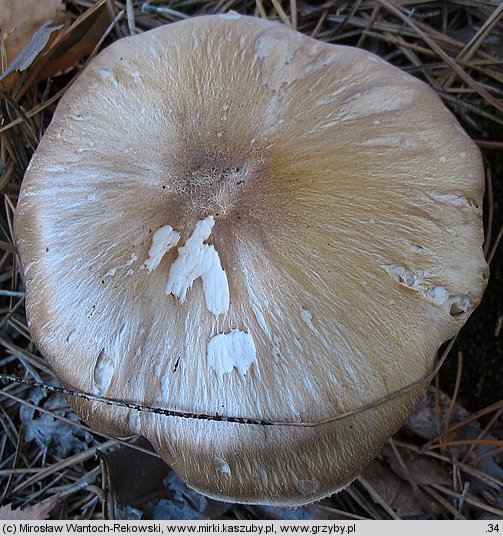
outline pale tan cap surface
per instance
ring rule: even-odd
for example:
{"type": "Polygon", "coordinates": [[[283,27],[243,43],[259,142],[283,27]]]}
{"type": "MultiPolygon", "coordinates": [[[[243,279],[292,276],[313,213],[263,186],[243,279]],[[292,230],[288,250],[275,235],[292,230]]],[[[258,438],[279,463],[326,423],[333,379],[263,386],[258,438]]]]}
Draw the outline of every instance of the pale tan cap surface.
{"type": "MultiPolygon", "coordinates": [[[[481,220],[483,172],[479,151],[429,87],[365,51],[319,43],[272,22],[231,15],[192,19],[119,41],[98,55],[64,96],[25,177],[15,221],[15,234],[25,272],[28,320],[35,340],[65,385],[101,396],[190,412],[289,422],[317,422],[359,408],[422,379],[431,372],[438,346],[456,333],[482,296],[486,277],[481,220]],[[188,279],[185,302],[164,291],[177,258],[188,279]],[[153,262],[153,234],[160,229],[175,245],[153,262]],[[205,225],[210,238],[191,244],[205,225]],[[228,304],[222,289],[228,281],[228,304]]],[[[248,425],[157,416],[79,400],[72,404],[91,426],[116,433],[140,432],[191,486],[211,496],[241,502],[300,504],[326,495],[350,482],[412,411],[424,391],[422,386],[383,405],[341,421],[310,428],[248,425]]]]}

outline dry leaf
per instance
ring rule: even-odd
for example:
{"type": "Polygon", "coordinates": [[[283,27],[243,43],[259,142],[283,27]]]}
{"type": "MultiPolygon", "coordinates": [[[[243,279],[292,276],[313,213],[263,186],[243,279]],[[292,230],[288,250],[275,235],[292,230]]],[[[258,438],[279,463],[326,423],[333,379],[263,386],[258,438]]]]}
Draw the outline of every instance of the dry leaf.
{"type": "MultiPolygon", "coordinates": [[[[414,412],[404,426],[411,432],[426,440],[430,440],[437,436],[438,432],[437,426],[436,403],[437,394],[434,387],[430,386],[426,394],[414,412]]],[[[440,404],[440,422],[445,420],[451,400],[444,392],[438,393],[440,404]]],[[[469,416],[469,412],[457,404],[456,404],[451,418],[451,422],[457,422],[469,416]]]]}
{"type": "Polygon", "coordinates": [[[408,473],[407,474],[395,458],[391,462],[391,468],[400,476],[405,479],[409,479],[413,482],[419,485],[450,485],[452,481],[447,470],[438,463],[422,458],[407,462],[408,473]]]}
{"type": "Polygon", "coordinates": [[[53,393],[46,397],[41,389],[34,389],[28,393],[28,399],[35,404],[53,412],[54,415],[37,412],[33,407],[21,406],[19,412],[20,417],[24,430],[24,442],[35,441],[44,450],[55,453],[59,459],[87,449],[92,442],[93,438],[91,434],[77,426],[72,425],[57,418],[57,415],[63,416],[71,421],[78,422],[78,418],[67,408],[67,403],[63,395],[58,393],[53,393]]]}
{"type": "Polygon", "coordinates": [[[36,59],[44,50],[48,49],[63,26],[61,25],[55,27],[50,25],[53,23],[48,22],[37,30],[29,43],[14,60],[9,66],[0,76],[0,92],[6,91],[11,92],[20,79],[22,73],[31,67],[31,66],[36,59]]]}
{"type": "Polygon", "coordinates": [[[82,59],[91,54],[108,28],[112,20],[112,15],[109,10],[106,0],[100,0],[79,17],[70,27],[66,28],[62,25],[56,26],[47,23],[37,31],[30,42],[9,67],[0,76],[0,92],[5,91],[12,92],[18,83],[23,73],[27,73],[21,87],[16,91],[15,98],[19,99],[33,84],[59,74],[63,74],[77,65],[82,59]]]}
{"type": "Polygon", "coordinates": [[[406,481],[410,481],[419,485],[450,485],[452,479],[448,470],[437,461],[420,456],[414,455],[414,458],[406,458],[405,463],[406,469],[401,465],[393,451],[389,445],[385,445],[382,450],[382,454],[385,458],[393,472],[406,481]]]}
{"type": "Polygon", "coordinates": [[[47,53],[47,60],[43,72],[39,74],[39,79],[45,79],[66,72],[75,66],[84,58],[90,55],[108,28],[111,23],[113,18],[111,13],[107,4],[107,0],[100,0],[80,16],[64,33],[61,37],[47,53]]]}
{"type": "MultiPolygon", "coordinates": [[[[159,458],[127,447],[119,447],[112,451],[104,453],[103,457],[106,461],[110,482],[110,487],[117,502],[115,512],[123,519],[138,519],[139,517],[149,519],[216,519],[229,509],[229,503],[223,503],[206,497],[187,487],[185,483],[159,458]],[[129,469],[124,472],[124,466],[129,469]]],[[[147,448],[152,448],[145,438],[140,438],[134,444],[147,448]]]]}
{"type": "Polygon", "coordinates": [[[259,519],[266,520],[325,520],[346,519],[338,511],[331,509],[329,504],[324,508],[320,508],[317,503],[312,503],[305,506],[297,507],[280,507],[256,505],[247,507],[257,515],[259,519]]]}
{"type": "Polygon", "coordinates": [[[391,471],[385,464],[378,460],[375,460],[363,470],[362,475],[365,479],[380,496],[397,514],[401,518],[423,518],[433,512],[440,512],[438,505],[428,499],[428,503],[431,511],[429,512],[419,499],[411,486],[402,480],[391,471]]]}
{"type": "MultiPolygon", "coordinates": [[[[434,387],[430,387],[425,396],[405,425],[405,429],[417,435],[423,439],[431,441],[431,444],[442,442],[442,438],[438,436],[436,410],[436,395],[434,387]]],[[[460,405],[455,402],[449,423],[452,428],[457,423],[468,421],[464,425],[453,429],[444,438],[448,441],[477,439],[482,431],[480,423],[476,420],[470,420],[470,413],[460,405]]],[[[494,456],[488,455],[493,447],[486,445],[475,445],[468,462],[477,469],[499,480],[503,479],[503,468],[497,462],[494,456]]],[[[444,393],[439,393],[440,401],[440,422],[444,423],[452,400],[444,393]]],[[[467,474],[463,476],[476,489],[487,489],[481,479],[473,478],[467,474]]],[[[456,452],[457,457],[462,461],[469,449],[469,445],[454,447],[451,453],[456,452]]],[[[490,433],[486,433],[483,438],[491,440],[496,438],[490,433]]]]}
{"type": "Polygon", "coordinates": [[[59,499],[59,495],[55,495],[47,499],[34,505],[21,509],[22,508],[12,509],[10,504],[0,508],[0,520],[10,520],[14,521],[21,520],[44,520],[48,518],[50,512],[56,505],[59,499]]]}
{"type": "Polygon", "coordinates": [[[50,19],[54,21],[61,21],[63,17],[63,13],[62,0],[25,0],[21,1],[17,0],[0,0],[0,30],[7,57],[7,62],[3,68],[10,64],[19,53],[27,46],[35,32],[45,23],[50,19]]]}

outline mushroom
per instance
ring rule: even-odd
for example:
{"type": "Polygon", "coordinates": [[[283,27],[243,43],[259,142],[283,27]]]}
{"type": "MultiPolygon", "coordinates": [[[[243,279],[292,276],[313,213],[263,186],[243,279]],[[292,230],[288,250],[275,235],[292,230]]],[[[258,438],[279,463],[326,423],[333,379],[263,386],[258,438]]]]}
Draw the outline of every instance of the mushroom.
{"type": "Polygon", "coordinates": [[[90,395],[179,412],[169,415],[137,410],[92,400],[71,399],[74,409],[91,427],[117,435],[141,434],[192,488],[217,499],[247,503],[298,505],[329,495],[350,483],[408,417],[425,392],[439,346],[455,335],[481,299],[488,272],[482,252],[481,206],[484,183],[480,152],[428,86],[365,50],[317,42],[277,23],[233,14],[193,18],[120,40],[98,55],[64,95],[26,173],[15,217],[15,234],[26,281],[27,318],[34,339],[64,385],[90,395]]]}

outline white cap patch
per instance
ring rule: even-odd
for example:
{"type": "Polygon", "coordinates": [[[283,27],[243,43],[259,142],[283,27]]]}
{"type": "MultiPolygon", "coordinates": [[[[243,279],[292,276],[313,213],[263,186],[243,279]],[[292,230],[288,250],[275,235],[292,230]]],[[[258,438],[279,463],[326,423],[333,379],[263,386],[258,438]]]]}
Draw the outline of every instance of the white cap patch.
{"type": "Polygon", "coordinates": [[[166,293],[175,295],[183,303],[186,298],[186,294],[196,279],[201,277],[204,291],[206,306],[210,312],[216,315],[228,312],[230,302],[228,281],[225,272],[222,268],[219,256],[213,245],[203,244],[208,239],[215,222],[211,215],[197,223],[192,234],[187,240],[184,246],[178,249],[178,256],[171,266],[166,287],[166,293]]]}
{"type": "Polygon", "coordinates": [[[251,334],[240,330],[235,329],[228,333],[217,334],[209,340],[207,350],[208,361],[210,366],[221,376],[227,373],[231,373],[235,367],[241,375],[245,376],[252,363],[256,361],[256,348],[251,334]]]}
{"type": "Polygon", "coordinates": [[[177,244],[180,238],[180,233],[174,230],[169,224],[158,229],[154,234],[152,244],[149,251],[149,258],[143,262],[149,272],[153,271],[159,264],[165,254],[177,244]]]}

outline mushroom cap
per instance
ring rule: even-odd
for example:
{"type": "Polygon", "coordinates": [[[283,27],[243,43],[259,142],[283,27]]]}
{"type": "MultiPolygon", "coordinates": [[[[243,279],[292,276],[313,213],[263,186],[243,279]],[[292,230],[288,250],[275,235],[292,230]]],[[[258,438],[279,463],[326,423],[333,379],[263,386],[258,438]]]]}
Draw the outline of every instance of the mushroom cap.
{"type": "Polygon", "coordinates": [[[71,400],[75,410],[94,428],[117,434],[141,433],[191,487],[220,500],[299,506],[347,486],[409,416],[427,388],[418,382],[431,374],[439,345],[455,335],[482,297],[488,271],[482,252],[481,206],[484,183],[480,152],[430,87],[364,50],[318,42],[276,23],[233,14],[190,19],[118,41],[96,56],[63,97],[25,175],[15,218],[15,235],[24,271],[28,323],[35,341],[65,386],[102,397],[195,414],[223,416],[221,421],[166,416],[80,399],[71,400]],[[225,420],[228,416],[278,423],[262,425],[225,420]]]}

